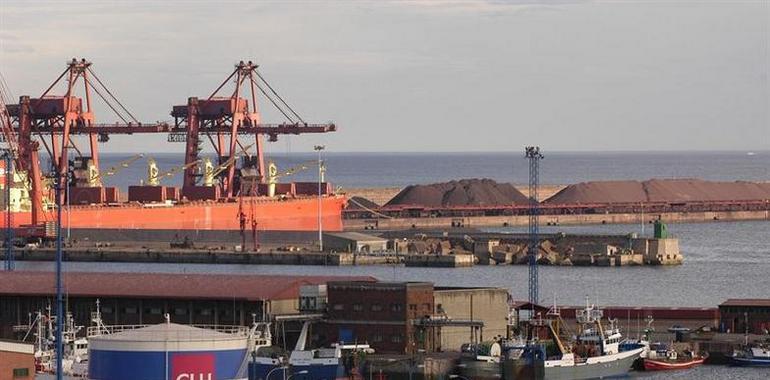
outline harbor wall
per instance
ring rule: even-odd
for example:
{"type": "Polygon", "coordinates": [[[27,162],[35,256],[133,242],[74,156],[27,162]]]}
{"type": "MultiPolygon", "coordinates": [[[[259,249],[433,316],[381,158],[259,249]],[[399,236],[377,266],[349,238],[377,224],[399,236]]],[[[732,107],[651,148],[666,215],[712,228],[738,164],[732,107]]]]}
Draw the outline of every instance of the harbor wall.
{"type": "MultiPolygon", "coordinates": [[[[770,211],[763,210],[759,211],[722,211],[700,212],[679,212],[648,214],[586,214],[564,215],[540,215],[540,225],[569,225],[592,224],[625,224],[645,222],[651,223],[659,217],[667,223],[709,222],[716,221],[763,220],[770,221],[770,211]]],[[[352,219],[343,219],[344,230],[358,230],[377,229],[381,230],[417,228],[436,228],[459,227],[471,228],[476,227],[493,227],[524,226],[528,225],[528,216],[523,214],[518,216],[480,216],[458,217],[408,218],[352,219]]]]}

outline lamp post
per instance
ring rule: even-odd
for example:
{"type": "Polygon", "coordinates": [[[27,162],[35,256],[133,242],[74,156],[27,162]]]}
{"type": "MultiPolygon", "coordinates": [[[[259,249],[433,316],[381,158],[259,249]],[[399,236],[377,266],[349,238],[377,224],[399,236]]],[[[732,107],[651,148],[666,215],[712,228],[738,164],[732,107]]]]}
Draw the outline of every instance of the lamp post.
{"type": "Polygon", "coordinates": [[[323,252],[323,248],[322,215],[322,192],[323,170],[324,172],[323,163],[321,157],[321,153],[326,147],[322,145],[315,145],[314,150],[318,152],[318,229],[319,251],[323,252]]]}
{"type": "Polygon", "coordinates": [[[63,380],[63,328],[63,321],[64,313],[63,306],[62,283],[62,230],[61,226],[62,216],[62,207],[61,190],[64,177],[58,174],[54,179],[57,210],[56,237],[56,299],[57,299],[56,324],[56,380],[63,380]]]}

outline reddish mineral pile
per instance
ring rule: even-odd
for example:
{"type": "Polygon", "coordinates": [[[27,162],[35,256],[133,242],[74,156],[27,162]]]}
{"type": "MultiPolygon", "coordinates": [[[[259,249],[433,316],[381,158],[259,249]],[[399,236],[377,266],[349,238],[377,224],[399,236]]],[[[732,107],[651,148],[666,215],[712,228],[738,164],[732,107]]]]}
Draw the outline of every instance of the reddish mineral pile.
{"type": "Polygon", "coordinates": [[[528,205],[528,198],[509,183],[499,183],[490,179],[463,179],[463,180],[425,185],[411,185],[405,188],[386,204],[386,206],[418,205],[428,207],[477,206],[497,206],[517,204],[528,205]]]}
{"type": "Polygon", "coordinates": [[[734,182],[724,182],[706,181],[698,179],[653,179],[645,181],[599,181],[580,183],[568,186],[544,202],[552,204],[624,203],[661,202],[696,202],[770,200],[770,183],[758,183],[738,181],[734,182]]]}

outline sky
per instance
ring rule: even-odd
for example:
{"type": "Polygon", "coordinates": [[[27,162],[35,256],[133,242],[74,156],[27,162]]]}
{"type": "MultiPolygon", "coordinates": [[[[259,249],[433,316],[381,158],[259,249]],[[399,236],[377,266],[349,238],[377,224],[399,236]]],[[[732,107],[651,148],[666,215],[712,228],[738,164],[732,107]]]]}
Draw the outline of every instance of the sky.
{"type": "MultiPolygon", "coordinates": [[[[49,2],[0,0],[0,69],[13,95],[39,96],[64,69],[67,59],[84,57],[121,102],[142,122],[168,121],[171,107],[193,96],[206,97],[224,80],[239,60],[257,61],[263,75],[307,122],[336,122],[338,133],[283,137],[267,149],[278,152],[309,151],[317,143],[337,152],[520,151],[524,145],[538,145],[550,151],[770,150],[770,52],[770,4],[769,0],[723,1],[538,1],[528,0],[457,2],[444,0],[372,2],[361,1],[205,2],[201,1],[49,2]]],[[[167,144],[165,136],[113,137],[101,150],[111,152],[183,152],[183,144],[167,144]]],[[[261,109],[263,122],[282,122],[283,117],[262,98],[261,109]]],[[[117,116],[100,104],[95,105],[98,122],[117,122],[117,116]]]]}

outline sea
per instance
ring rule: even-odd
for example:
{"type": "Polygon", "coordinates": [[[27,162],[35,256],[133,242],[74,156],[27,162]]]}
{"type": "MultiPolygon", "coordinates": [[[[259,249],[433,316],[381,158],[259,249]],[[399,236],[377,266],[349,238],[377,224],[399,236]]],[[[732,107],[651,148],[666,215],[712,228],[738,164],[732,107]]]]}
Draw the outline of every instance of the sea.
{"type": "MultiPolygon", "coordinates": [[[[669,231],[678,238],[685,260],[682,265],[667,267],[540,267],[540,295],[544,304],[579,305],[587,299],[599,305],[625,305],[714,307],[729,298],[770,298],[770,218],[763,221],[744,221],[670,224],[669,231]]],[[[625,152],[585,153],[544,151],[539,181],[544,184],[567,184],[598,180],[666,178],[696,178],[725,181],[770,181],[770,151],[751,152],[625,152]]],[[[412,184],[424,184],[463,178],[486,178],[526,185],[528,178],[528,167],[522,152],[472,153],[344,153],[330,152],[323,155],[328,180],[343,188],[403,187],[412,184]]],[[[92,263],[65,263],[65,272],[110,271],[177,273],[310,275],[314,274],[369,275],[388,281],[432,281],[438,286],[490,286],[508,288],[514,299],[527,299],[527,266],[478,266],[470,268],[408,268],[401,266],[322,267],[316,266],[92,263]]],[[[704,366],[691,370],[666,373],[634,373],[632,377],[655,379],[769,379],[770,370],[716,366],[704,366]]],[[[542,228],[546,232],[587,233],[628,233],[651,234],[650,226],[635,224],[614,225],[552,226],[542,228]]],[[[146,178],[146,167],[140,160],[105,181],[107,185],[125,187],[146,178]]],[[[284,153],[268,155],[281,169],[319,159],[314,153],[284,153]]],[[[155,158],[163,171],[182,163],[181,153],[156,153],[147,155],[155,158]]],[[[53,270],[53,262],[17,262],[17,270],[53,270]]],[[[117,165],[132,154],[104,154],[102,158],[102,170],[117,165]]],[[[312,169],[296,174],[293,181],[317,181],[318,171],[312,169]]],[[[524,232],[523,228],[492,228],[496,232],[524,232]]],[[[168,180],[169,185],[180,183],[179,175],[168,180]]]]}
{"type": "MultiPolygon", "coordinates": [[[[770,150],[754,152],[608,152],[604,153],[558,152],[545,152],[540,167],[540,183],[557,185],[599,180],[667,178],[695,178],[724,181],[770,181],[770,150]]],[[[326,170],[326,178],[335,185],[348,188],[402,187],[413,184],[426,184],[464,178],[489,178],[497,181],[528,184],[528,165],[523,152],[461,153],[353,153],[324,152],[322,156],[326,170]]],[[[160,153],[149,153],[117,173],[104,179],[105,185],[125,188],[147,178],[146,159],[151,157],[156,160],[162,173],[183,164],[183,153],[160,153]]],[[[298,182],[318,180],[318,171],[311,166],[319,158],[315,153],[275,152],[266,154],[266,160],[275,162],[280,171],[302,164],[309,164],[307,170],[301,171],[289,178],[298,182]]],[[[107,153],[100,156],[102,173],[113,167],[120,167],[120,163],[133,157],[133,153],[107,153]]],[[[181,185],[181,173],[164,181],[169,185],[181,185]]]]}

